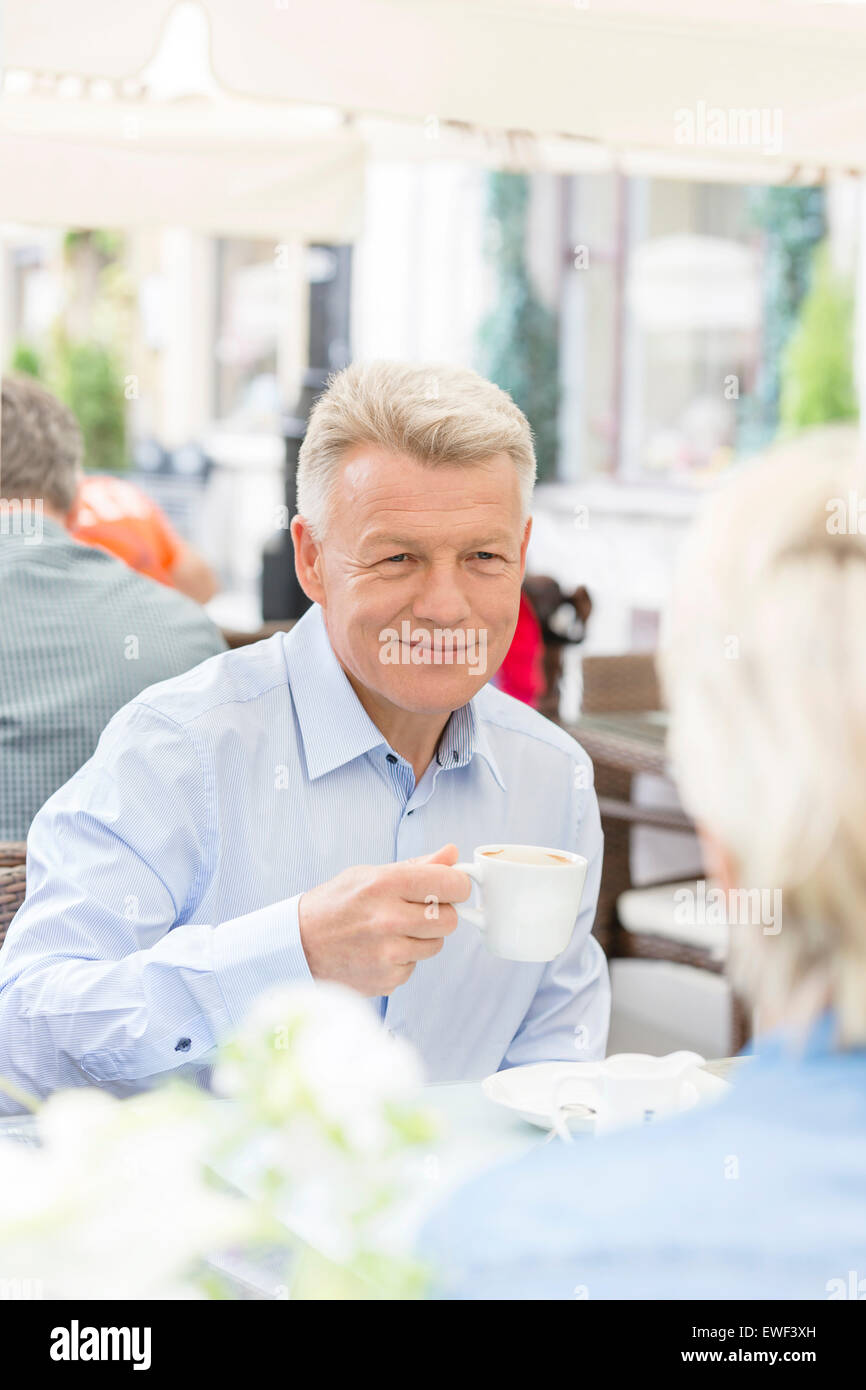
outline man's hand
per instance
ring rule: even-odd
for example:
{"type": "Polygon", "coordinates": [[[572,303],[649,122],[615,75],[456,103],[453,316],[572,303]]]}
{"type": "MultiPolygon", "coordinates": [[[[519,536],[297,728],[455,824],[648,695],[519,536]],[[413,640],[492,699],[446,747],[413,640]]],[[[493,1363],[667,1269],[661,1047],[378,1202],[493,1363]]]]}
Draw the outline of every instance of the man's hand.
{"type": "Polygon", "coordinates": [[[348,868],[330,880],[304,893],[299,900],[299,919],[301,942],[311,973],[317,979],[340,982],[369,997],[388,995],[408,980],[417,962],[434,956],[443,948],[444,940],[457,926],[457,913],[452,904],[469,898],[472,885],[468,875],[451,867],[459,858],[457,847],[450,843],[430,855],[382,866],[359,866],[348,868]]]}

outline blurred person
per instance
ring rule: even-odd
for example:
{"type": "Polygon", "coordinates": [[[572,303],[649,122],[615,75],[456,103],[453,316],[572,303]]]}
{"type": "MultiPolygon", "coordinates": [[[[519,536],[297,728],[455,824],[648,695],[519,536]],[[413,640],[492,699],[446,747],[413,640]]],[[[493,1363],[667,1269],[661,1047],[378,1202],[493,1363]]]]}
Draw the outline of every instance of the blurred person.
{"type": "Polygon", "coordinates": [[[533,574],[525,577],[521,590],[517,626],[510,647],[494,679],[496,687],[539,710],[549,718],[558,720],[563,651],[566,645],[583,642],[592,605],[588,591],[582,585],[571,594],[564,593],[556,580],[548,576],[533,574]]]}
{"type": "Polygon", "coordinates": [[[213,571],[199,552],[180,536],[159,506],[139,487],[128,480],[105,474],[82,475],[68,524],[71,535],[84,543],[101,546],[140,573],[178,590],[201,604],[207,603],[218,591],[219,586],[213,571]]]}
{"type": "Polygon", "coordinates": [[[605,1138],[551,1142],[470,1182],[433,1215],[418,1245],[438,1273],[437,1296],[446,1299],[816,1299],[862,1297],[866,1253],[866,809],[866,539],[862,525],[864,471],[847,432],[830,430],[788,446],[719,491],[685,547],[662,651],[661,671],[672,718],[671,748],[683,798],[701,828],[709,866],[728,893],[732,980],[756,1011],[756,1055],[740,1063],[725,1099],[697,1111],[605,1138]],[[779,913],[759,911],[754,890],[772,891],[779,913]]]}
{"type": "Polygon", "coordinates": [[[70,411],[33,380],[6,378],[2,384],[2,421],[0,425],[0,729],[0,840],[23,840],[37,811],[90,757],[112,715],[146,687],[186,671],[226,648],[220,633],[196,603],[146,579],[100,549],[81,544],[69,534],[68,523],[78,484],[82,445],[79,427],[70,411]]]}
{"type": "Polygon", "coordinates": [[[601,874],[602,834],[588,756],[565,731],[488,684],[511,643],[518,615],[536,466],[529,424],[509,396],[473,372],[450,367],[373,362],[338,373],[313,409],[298,463],[298,514],[291,523],[297,575],[312,605],[291,631],[238,649],[136,698],[110,722],[91,761],[38,813],[28,841],[28,894],[0,953],[0,1075],[32,1094],[89,1081],[121,1095],[179,1073],[206,1087],[215,1048],[240,1022],[258,993],[277,982],[339,981],[369,999],[388,1031],[415,1044],[431,1080],[470,1079],[525,1062],[604,1055],[611,992],[605,958],[591,932],[601,874]],[[586,881],[570,944],[550,963],[517,963],[491,955],[473,924],[458,925],[455,905],[470,898],[471,880],[455,863],[490,841],[564,847],[587,858],[586,881]],[[451,661],[435,661],[434,642],[456,632],[451,661]]]}
{"type": "Polygon", "coordinates": [[[532,604],[539,623],[542,646],[542,691],[535,705],[547,718],[559,719],[561,690],[564,672],[564,653],[566,648],[584,642],[588,621],[592,611],[592,600],[586,588],[581,584],[570,593],[564,592],[557,581],[550,576],[534,574],[526,577],[523,588],[526,596],[532,604]]]}
{"type": "Polygon", "coordinates": [[[543,668],[544,652],[541,627],[531,602],[523,588],[521,588],[517,625],[510,646],[494,679],[495,686],[510,696],[536,708],[545,692],[545,682],[543,668]]]}

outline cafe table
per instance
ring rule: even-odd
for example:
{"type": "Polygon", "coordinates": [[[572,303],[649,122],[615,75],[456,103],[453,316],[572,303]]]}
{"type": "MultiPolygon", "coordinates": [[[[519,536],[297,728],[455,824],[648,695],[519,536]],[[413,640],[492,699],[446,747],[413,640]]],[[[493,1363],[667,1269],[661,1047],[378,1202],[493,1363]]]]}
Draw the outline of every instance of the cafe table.
{"type": "MultiPolygon", "coordinates": [[[[409,1251],[429,1214],[457,1188],[494,1165],[516,1159],[542,1145],[557,1140],[554,1130],[546,1131],[525,1121],[516,1113],[487,1099],[480,1081],[456,1083],[434,1083],[421,1088],[418,1101],[431,1113],[440,1136],[427,1155],[418,1155],[414,1197],[400,1207],[396,1220],[400,1228],[400,1246],[409,1251]]],[[[286,1250],[277,1248],[256,1258],[255,1264],[239,1255],[222,1253],[209,1261],[230,1282],[237,1298],[265,1300],[288,1298],[286,1250]]],[[[705,1062],[706,1070],[730,1082],[746,1058],[724,1058],[705,1062]]],[[[243,1191],[245,1180],[237,1168],[219,1168],[222,1178],[243,1191]]],[[[592,1144],[592,1136],[585,1133],[574,1133],[575,1144],[592,1144]]],[[[292,1227],[291,1217],[286,1216],[286,1225],[292,1227]]]]}
{"type": "MultiPolygon", "coordinates": [[[[480,1081],[429,1085],[422,1088],[418,1098],[437,1123],[440,1138],[427,1155],[418,1155],[417,1195],[401,1209],[400,1217],[407,1248],[431,1211],[459,1186],[490,1167],[528,1153],[532,1149],[556,1139],[554,1134],[530,1124],[511,1111],[487,1099],[480,1081]]],[[[277,1301],[288,1297],[287,1272],[291,1273],[285,1247],[275,1247],[251,1258],[238,1252],[222,1252],[209,1258],[208,1263],[224,1277],[233,1297],[243,1300],[277,1301]]],[[[0,1117],[0,1142],[38,1143],[35,1116],[0,1117]]],[[[704,1066],[712,1073],[734,1084],[737,1070],[749,1060],[739,1057],[708,1061],[704,1066]]],[[[229,1184],[244,1192],[244,1180],[236,1165],[218,1166],[216,1171],[229,1184]]],[[[575,1134],[574,1143],[593,1144],[591,1135],[575,1134]]]]}
{"type": "Polygon", "coordinates": [[[666,740],[668,721],[666,712],[653,710],[584,714],[568,730],[582,745],[593,761],[630,774],[646,773],[667,776],[666,740]]]}

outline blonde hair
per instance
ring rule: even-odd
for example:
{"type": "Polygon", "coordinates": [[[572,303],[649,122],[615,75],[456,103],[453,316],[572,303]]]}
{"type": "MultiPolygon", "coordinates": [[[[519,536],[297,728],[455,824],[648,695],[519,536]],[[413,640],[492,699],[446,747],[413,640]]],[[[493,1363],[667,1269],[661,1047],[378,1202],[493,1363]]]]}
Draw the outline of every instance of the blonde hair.
{"type": "Polygon", "coordinates": [[[839,1021],[843,1046],[866,1040],[866,500],[864,461],[855,434],[846,426],[814,431],[775,449],[718,492],[683,546],[673,600],[663,631],[659,665],[671,716],[670,752],[685,805],[734,857],[739,885],[781,890],[783,917],[780,934],[765,934],[759,926],[731,930],[731,978],[753,1002],[777,1008],[815,980],[824,983],[839,1021]]]}
{"type": "Polygon", "coordinates": [[[318,540],[324,534],[330,502],[340,465],[350,448],[372,443],[431,465],[474,464],[500,453],[510,454],[519,475],[524,520],[528,516],[537,467],[529,422],[508,394],[470,369],[438,364],[412,364],[383,360],[351,365],[331,378],[327,389],[313,408],[299,456],[297,479],[297,507],[318,540]]]}

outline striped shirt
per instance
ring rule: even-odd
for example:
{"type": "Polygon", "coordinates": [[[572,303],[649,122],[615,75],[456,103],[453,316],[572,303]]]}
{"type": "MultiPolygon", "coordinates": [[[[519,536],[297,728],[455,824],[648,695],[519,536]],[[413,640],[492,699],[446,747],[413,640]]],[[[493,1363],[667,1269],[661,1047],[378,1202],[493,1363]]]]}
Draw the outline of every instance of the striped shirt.
{"type": "Polygon", "coordinates": [[[220,633],[197,603],[137,574],[107,552],[76,542],[59,522],[43,517],[39,540],[0,529],[0,840],[23,840],[38,809],[91,757],[101,733],[115,712],[149,685],[185,671],[226,648],[220,633]]]}
{"type": "Polygon", "coordinates": [[[516,963],[491,956],[474,926],[462,921],[438,955],[419,964],[408,981],[381,1003],[386,1027],[418,1048],[431,1081],[480,1078],[504,1066],[550,1059],[589,1059],[604,1055],[610,1003],[606,961],[591,935],[601,871],[602,835],[588,757],[569,735],[532,710],[489,686],[450,716],[433,760],[416,785],[413,771],[367,716],[331,647],[318,605],[312,607],[291,631],[213,658],[186,674],[144,692],[111,720],[92,759],[38,814],[28,840],[28,898],[10,927],[0,958],[0,1073],[34,1094],[92,1081],[122,1095],[176,1072],[207,1086],[214,1051],[264,988],[279,982],[312,980],[299,935],[298,898],[307,890],[357,863],[382,864],[428,853],[453,840],[465,860],[479,842],[521,842],[573,849],[588,858],[587,879],[573,937],[566,951],[549,964],[516,963]]]}

